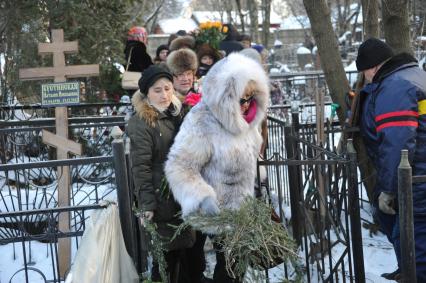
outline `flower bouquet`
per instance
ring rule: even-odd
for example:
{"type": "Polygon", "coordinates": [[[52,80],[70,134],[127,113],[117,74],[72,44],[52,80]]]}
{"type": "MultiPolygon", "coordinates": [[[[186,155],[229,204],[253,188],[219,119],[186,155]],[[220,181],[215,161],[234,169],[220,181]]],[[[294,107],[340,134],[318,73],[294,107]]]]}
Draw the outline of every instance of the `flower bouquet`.
{"type": "Polygon", "coordinates": [[[191,107],[196,105],[201,99],[201,93],[191,92],[187,94],[184,101],[184,104],[191,106],[191,107]]]}
{"type": "Polygon", "coordinates": [[[208,44],[215,49],[219,49],[219,44],[223,39],[224,38],[227,31],[227,27],[226,26],[222,26],[221,22],[217,21],[211,22],[213,21],[208,21],[200,24],[199,29],[195,31],[194,36],[195,36],[196,44],[199,45],[206,43],[208,44]]]}

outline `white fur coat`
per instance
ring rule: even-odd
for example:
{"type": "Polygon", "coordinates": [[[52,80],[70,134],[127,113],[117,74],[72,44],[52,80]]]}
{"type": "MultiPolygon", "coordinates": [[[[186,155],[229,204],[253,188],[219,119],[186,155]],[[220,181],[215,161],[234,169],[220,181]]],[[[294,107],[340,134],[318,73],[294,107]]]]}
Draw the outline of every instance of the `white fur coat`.
{"type": "Polygon", "coordinates": [[[256,173],[256,161],[259,154],[262,139],[258,129],[262,121],[265,117],[269,92],[268,79],[262,67],[255,61],[237,53],[234,53],[214,64],[203,82],[203,94],[201,102],[194,107],[185,118],[168,156],[165,168],[166,175],[175,198],[181,204],[183,216],[198,210],[202,201],[209,196],[215,197],[220,208],[237,209],[246,196],[254,196],[254,184],[256,173]],[[257,105],[257,110],[255,118],[250,124],[246,122],[241,113],[239,101],[243,94],[248,81],[255,81],[257,89],[255,97],[257,105]]]}

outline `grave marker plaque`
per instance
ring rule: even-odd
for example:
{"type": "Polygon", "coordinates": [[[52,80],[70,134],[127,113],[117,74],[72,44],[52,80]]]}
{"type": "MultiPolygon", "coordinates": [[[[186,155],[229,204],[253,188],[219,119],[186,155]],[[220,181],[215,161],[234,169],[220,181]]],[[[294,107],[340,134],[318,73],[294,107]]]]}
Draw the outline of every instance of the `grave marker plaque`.
{"type": "Polygon", "coordinates": [[[42,105],[46,107],[53,107],[71,105],[79,104],[80,96],[80,82],[67,82],[64,83],[43,84],[41,88],[42,90],[42,105]]]}

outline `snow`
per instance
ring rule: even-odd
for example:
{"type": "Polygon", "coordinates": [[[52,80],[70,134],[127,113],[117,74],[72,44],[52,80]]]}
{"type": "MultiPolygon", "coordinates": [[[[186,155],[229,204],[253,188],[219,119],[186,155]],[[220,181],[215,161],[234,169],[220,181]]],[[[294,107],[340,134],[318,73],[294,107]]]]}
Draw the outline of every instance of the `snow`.
{"type": "Polygon", "coordinates": [[[419,66],[421,69],[426,62],[426,57],[423,58],[423,59],[419,61],[419,66]]]}
{"type": "Polygon", "coordinates": [[[283,45],[282,41],[278,40],[279,39],[275,39],[273,46],[276,47],[282,46],[283,45]]]}
{"type": "Polygon", "coordinates": [[[3,75],[4,71],[5,58],[3,53],[0,53],[0,70],[3,75]]]}
{"type": "Polygon", "coordinates": [[[123,65],[118,63],[113,63],[114,66],[120,73],[124,73],[125,69],[123,65]]]}
{"type": "Polygon", "coordinates": [[[341,43],[345,42],[347,40],[348,36],[351,36],[352,32],[350,31],[346,31],[342,36],[338,38],[338,42],[341,43]]]}
{"type": "MultiPolygon", "coordinates": [[[[196,19],[200,23],[208,21],[220,21],[224,23],[229,22],[227,13],[218,11],[193,11],[192,14],[196,19]]],[[[282,20],[280,16],[271,9],[270,18],[270,24],[279,24],[282,20]]],[[[235,11],[231,11],[232,20],[235,24],[240,25],[240,19],[239,14],[235,11]]],[[[259,9],[258,14],[258,21],[260,25],[263,21],[263,16],[261,11],[259,9]]],[[[250,22],[250,19],[248,16],[245,21],[249,26],[250,22]]],[[[248,11],[243,10],[242,13],[247,15],[248,11]]]]}
{"type": "MultiPolygon", "coordinates": [[[[29,242],[21,243],[23,242],[12,243],[4,245],[0,245],[0,277],[0,282],[8,282],[15,273],[17,273],[11,282],[25,282],[25,273],[22,269],[24,265],[22,250],[25,247],[28,256],[27,261],[32,263],[28,265],[33,269],[28,271],[29,282],[34,283],[44,283],[43,274],[49,279],[53,279],[52,268],[52,261],[56,263],[56,259],[51,257],[55,252],[53,244],[39,242],[33,239],[29,242]]],[[[110,184],[82,186],[82,184],[73,183],[74,201],[73,205],[82,205],[94,203],[94,198],[93,193],[96,189],[100,198],[109,201],[116,201],[116,190],[110,184]]],[[[5,195],[0,208],[0,212],[6,212],[14,209],[4,209],[12,207],[12,202],[17,201],[18,190],[12,189],[10,197],[5,195]]],[[[72,246],[72,259],[74,257],[78,247],[74,236],[71,240],[72,246]]],[[[29,193],[28,198],[35,195],[35,190],[26,191],[22,189],[21,194],[29,193]]],[[[39,203],[35,202],[29,207],[23,206],[21,210],[31,209],[39,203]]],[[[78,223],[79,214],[75,213],[76,221],[71,223],[78,223]]],[[[51,188],[53,194],[58,194],[56,189],[51,188]]],[[[51,202],[49,207],[53,206],[55,202],[51,202]]],[[[89,210],[85,215],[91,215],[89,210]]],[[[40,201],[42,199],[39,195],[40,201]]]]}
{"type": "Polygon", "coordinates": [[[159,21],[159,24],[164,33],[168,34],[172,34],[175,33],[180,30],[184,30],[188,32],[195,30],[198,26],[194,20],[187,18],[174,18],[172,19],[166,19],[159,21]]]}
{"type": "Polygon", "coordinates": [[[357,74],[356,76],[357,70],[356,66],[356,62],[355,60],[350,63],[352,64],[350,64],[344,68],[346,73],[347,78],[351,87],[356,83],[357,79],[357,74]]]}
{"type": "Polygon", "coordinates": [[[310,27],[310,22],[308,17],[306,16],[296,16],[298,17],[292,16],[291,16],[284,18],[280,25],[280,29],[283,30],[290,30],[305,29],[309,29],[310,27]]]}
{"type": "Polygon", "coordinates": [[[311,51],[307,48],[302,46],[297,49],[297,54],[311,54],[311,51]]]}

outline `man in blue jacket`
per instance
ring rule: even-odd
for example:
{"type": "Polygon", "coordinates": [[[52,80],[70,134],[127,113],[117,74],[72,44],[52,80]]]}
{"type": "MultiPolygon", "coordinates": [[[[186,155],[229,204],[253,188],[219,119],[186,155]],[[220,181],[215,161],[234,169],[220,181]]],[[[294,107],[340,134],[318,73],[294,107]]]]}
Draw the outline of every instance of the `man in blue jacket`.
{"type": "MultiPolygon", "coordinates": [[[[401,149],[408,149],[413,175],[426,175],[426,72],[419,68],[416,59],[407,53],[403,53],[395,55],[389,45],[375,38],[370,38],[360,45],[356,62],[358,71],[362,72],[368,84],[363,89],[360,94],[361,115],[360,124],[361,133],[369,156],[374,163],[377,171],[377,180],[374,192],[374,205],[380,226],[394,246],[398,262],[400,262],[400,252],[398,206],[398,189],[397,170],[400,160],[401,149]]],[[[426,282],[426,183],[413,184],[413,206],[417,277],[419,282],[426,282]]],[[[399,276],[398,271],[382,275],[390,279],[397,280],[399,276]]]]}

